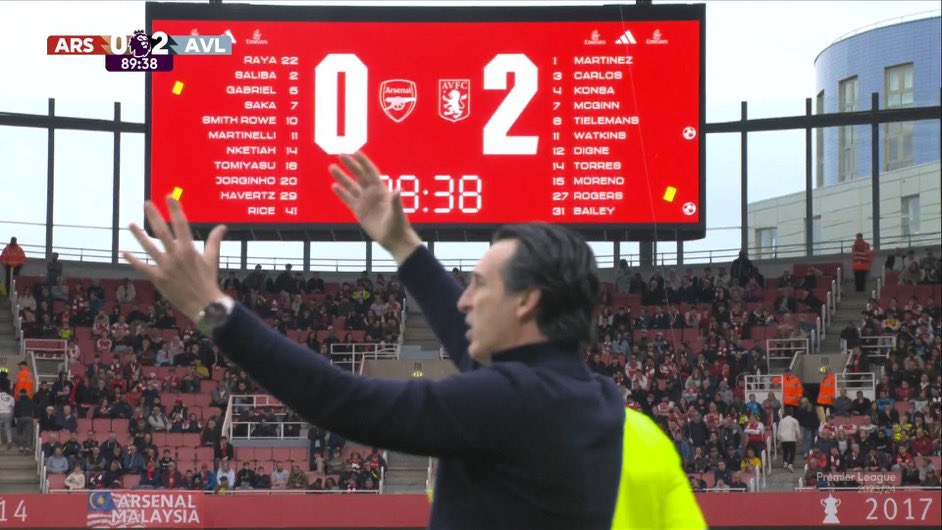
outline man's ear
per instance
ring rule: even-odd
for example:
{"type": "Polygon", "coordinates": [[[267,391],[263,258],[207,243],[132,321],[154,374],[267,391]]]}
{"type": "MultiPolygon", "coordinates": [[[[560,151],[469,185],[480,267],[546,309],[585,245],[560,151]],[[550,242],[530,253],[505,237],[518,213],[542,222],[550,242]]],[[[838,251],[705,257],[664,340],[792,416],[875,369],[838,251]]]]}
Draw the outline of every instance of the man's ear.
{"type": "Polygon", "coordinates": [[[528,289],[519,295],[520,298],[516,306],[516,316],[522,320],[527,320],[534,319],[542,296],[542,291],[535,289],[528,289]]]}

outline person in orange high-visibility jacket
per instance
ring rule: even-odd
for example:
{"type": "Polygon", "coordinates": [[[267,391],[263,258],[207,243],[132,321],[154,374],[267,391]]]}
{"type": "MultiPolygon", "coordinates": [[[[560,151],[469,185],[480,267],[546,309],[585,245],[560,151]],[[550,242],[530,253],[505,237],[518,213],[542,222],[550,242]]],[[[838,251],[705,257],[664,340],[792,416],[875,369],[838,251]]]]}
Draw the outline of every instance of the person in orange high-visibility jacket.
{"type": "Polygon", "coordinates": [[[20,368],[15,382],[13,395],[19,396],[21,391],[26,391],[28,396],[32,399],[34,392],[34,377],[26,362],[22,361],[18,364],[20,368]]]}
{"type": "Polygon", "coordinates": [[[833,403],[836,392],[836,377],[832,370],[828,367],[821,367],[820,371],[824,376],[820,384],[817,402],[817,414],[821,422],[825,421],[828,414],[833,403]]]}
{"type": "Polygon", "coordinates": [[[782,400],[785,406],[791,406],[798,407],[803,396],[803,386],[799,378],[793,372],[789,367],[783,376],[774,377],[772,383],[782,385],[783,396],[782,400]]]}
{"type": "Polygon", "coordinates": [[[854,274],[856,292],[863,292],[866,287],[867,277],[873,257],[872,249],[869,243],[864,240],[862,233],[857,233],[852,248],[852,267],[854,274]]]}
{"type": "Polygon", "coordinates": [[[12,237],[9,243],[0,254],[0,261],[4,266],[6,274],[5,281],[5,292],[9,294],[12,276],[18,276],[20,271],[26,260],[25,252],[17,243],[17,237],[12,237]]]}

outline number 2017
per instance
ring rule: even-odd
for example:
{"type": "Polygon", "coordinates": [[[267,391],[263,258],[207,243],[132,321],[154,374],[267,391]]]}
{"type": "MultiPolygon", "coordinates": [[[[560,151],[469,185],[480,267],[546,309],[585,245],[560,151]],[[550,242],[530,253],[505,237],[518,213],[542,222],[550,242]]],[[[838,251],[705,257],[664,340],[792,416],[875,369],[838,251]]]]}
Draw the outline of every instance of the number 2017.
{"type": "MultiPolygon", "coordinates": [[[[367,141],[368,74],[366,65],[354,54],[328,54],[315,68],[314,124],[314,142],[328,154],[352,153],[361,148],[367,141]],[[338,133],[338,75],[344,72],[346,81],[344,97],[346,104],[343,136],[338,133]]],[[[525,154],[536,155],[539,137],[535,136],[509,136],[508,132],[537,92],[538,84],[538,68],[525,54],[497,54],[484,68],[484,88],[488,90],[507,90],[507,74],[514,73],[514,85],[483,128],[483,153],[498,155],[525,154]]]]}

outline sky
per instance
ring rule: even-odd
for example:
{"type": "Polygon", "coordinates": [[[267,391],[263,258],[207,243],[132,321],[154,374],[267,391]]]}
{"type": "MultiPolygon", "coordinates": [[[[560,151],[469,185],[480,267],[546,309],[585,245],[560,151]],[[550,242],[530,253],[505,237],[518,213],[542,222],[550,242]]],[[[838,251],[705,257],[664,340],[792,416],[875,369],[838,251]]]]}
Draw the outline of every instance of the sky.
{"type": "MultiPolygon", "coordinates": [[[[804,98],[814,96],[814,58],[841,35],[880,21],[938,9],[938,1],[745,1],[711,0],[706,3],[706,122],[738,120],[740,101],[749,101],[750,118],[804,114],[804,98]]],[[[109,34],[144,28],[144,1],[80,1],[0,1],[0,111],[46,114],[46,98],[57,97],[57,114],[111,119],[114,100],[122,102],[124,120],[144,121],[144,74],[105,72],[100,57],[46,56],[45,37],[51,34],[109,34]]],[[[95,255],[86,249],[110,249],[109,230],[82,228],[89,226],[111,226],[111,134],[61,131],[56,134],[55,244],[69,254],[95,255]]],[[[22,243],[42,245],[44,240],[46,180],[46,131],[0,126],[0,241],[18,234],[22,243]]],[[[739,135],[707,135],[707,239],[684,244],[687,262],[704,258],[709,250],[737,248],[739,241],[739,135]]],[[[749,202],[804,189],[804,131],[789,131],[749,135],[749,202]]],[[[122,140],[121,226],[140,221],[143,192],[143,135],[125,135],[122,140]]],[[[567,5],[613,3],[571,0],[567,2],[479,1],[246,2],[258,4],[457,5],[567,5]]],[[[364,244],[318,243],[311,248],[319,269],[340,266],[338,259],[362,260],[364,244]]],[[[272,266],[278,257],[300,257],[302,244],[252,242],[249,251],[252,261],[272,266]]],[[[460,265],[468,269],[486,248],[486,244],[436,243],[435,252],[444,259],[465,258],[460,265]]],[[[592,243],[602,266],[611,261],[611,243],[592,243]]],[[[125,230],[120,239],[122,248],[136,250],[138,245],[125,230]]],[[[225,243],[223,255],[238,256],[238,243],[225,243]]],[[[621,244],[622,254],[637,252],[637,244],[621,244]]],[[[674,243],[664,243],[658,249],[673,253],[674,243]]],[[[374,257],[389,256],[376,247],[374,257]]]]}

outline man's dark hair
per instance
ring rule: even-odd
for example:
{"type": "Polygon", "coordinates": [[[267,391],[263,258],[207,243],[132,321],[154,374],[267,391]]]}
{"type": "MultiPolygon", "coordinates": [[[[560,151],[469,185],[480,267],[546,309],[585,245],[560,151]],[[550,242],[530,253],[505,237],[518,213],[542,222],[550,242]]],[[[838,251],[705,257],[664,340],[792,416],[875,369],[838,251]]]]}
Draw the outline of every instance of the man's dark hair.
{"type": "Polygon", "coordinates": [[[596,261],[591,249],[580,235],[560,226],[544,223],[529,223],[501,227],[494,233],[493,242],[511,239],[518,241],[517,249],[501,271],[506,288],[510,292],[519,292],[529,288],[539,289],[542,293],[536,315],[536,321],[540,332],[552,341],[588,344],[594,340],[593,311],[599,301],[600,287],[596,261]]]}

